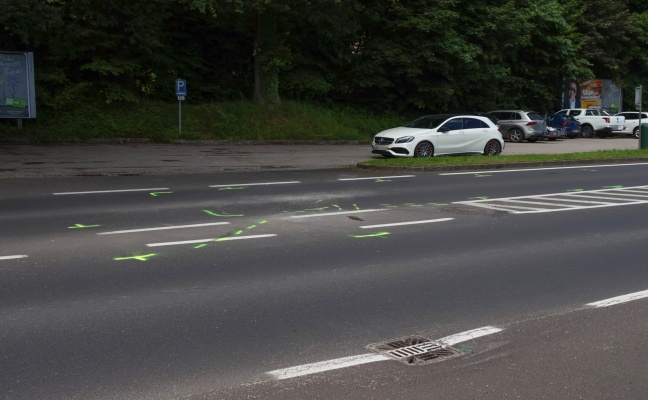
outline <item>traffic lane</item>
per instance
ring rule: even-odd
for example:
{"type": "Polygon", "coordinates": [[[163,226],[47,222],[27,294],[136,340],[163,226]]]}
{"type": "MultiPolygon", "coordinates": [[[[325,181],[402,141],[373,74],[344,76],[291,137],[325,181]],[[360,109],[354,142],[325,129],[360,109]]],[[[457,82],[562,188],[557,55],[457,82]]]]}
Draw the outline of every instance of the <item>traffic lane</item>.
{"type": "Polygon", "coordinates": [[[603,309],[588,309],[526,321],[505,326],[502,332],[463,343],[462,347],[467,354],[458,358],[420,366],[411,366],[392,361],[378,362],[279,381],[270,380],[252,385],[238,386],[210,391],[190,396],[185,400],[208,400],[226,398],[281,398],[286,400],[310,398],[317,399],[345,398],[362,399],[390,399],[407,397],[413,399],[445,398],[494,400],[528,398],[540,399],[577,398],[600,399],[642,399],[648,390],[648,382],[645,378],[646,359],[648,354],[645,344],[648,327],[648,300],[642,300],[603,309]]]}
{"type": "MultiPolygon", "coordinates": [[[[181,384],[170,378],[164,387],[194,385],[206,388],[254,379],[269,370],[357,354],[366,344],[422,332],[434,338],[494,323],[505,323],[531,315],[556,313],[602,297],[604,293],[634,292],[648,278],[637,258],[637,244],[647,237],[627,226],[606,238],[613,251],[602,248],[592,250],[586,241],[573,239],[567,248],[559,244],[565,237],[554,236],[544,242],[526,245],[509,251],[515,254],[502,256],[511,238],[496,235],[497,229],[468,229],[475,221],[448,231],[449,224],[430,242],[430,233],[422,235],[420,231],[409,231],[393,246],[413,249],[410,260],[403,260],[402,253],[392,252],[384,239],[356,241],[345,247],[345,240],[325,241],[320,237],[300,234],[296,244],[277,249],[282,258],[267,249],[230,267],[240,270],[230,278],[204,272],[217,269],[242,256],[218,252],[211,254],[212,264],[201,258],[190,264],[185,253],[177,255],[177,274],[160,285],[139,278],[140,288],[116,295],[88,295],[73,302],[57,299],[27,308],[3,310],[3,321],[15,321],[2,329],[8,360],[15,360],[13,372],[3,376],[29,385],[33,378],[27,377],[26,368],[36,377],[49,374],[53,364],[61,371],[73,364],[69,373],[59,373],[58,380],[42,390],[67,391],[97,374],[103,377],[101,387],[108,391],[127,386],[119,377],[136,376],[155,381],[152,375],[169,377],[182,370],[181,376],[210,374],[214,379],[208,383],[188,380],[181,384]],[[502,239],[502,243],[479,243],[475,235],[502,239]],[[474,256],[466,254],[465,243],[477,243],[474,256]],[[84,343],[75,351],[70,351],[70,343],[84,343]],[[142,364],[131,359],[150,361],[142,373],[142,364]],[[234,369],[229,363],[231,359],[240,360],[234,369]],[[554,254],[547,254],[547,246],[553,246],[554,254]],[[97,365],[98,357],[109,360],[97,365]],[[334,248],[339,257],[330,256],[334,248]]],[[[154,282],[167,265],[130,264],[129,268],[145,268],[154,282]]],[[[538,219],[533,219],[527,231],[537,231],[538,219]]],[[[584,228],[588,231],[598,224],[611,225],[604,219],[584,228]]],[[[511,237],[522,237],[520,230],[512,230],[511,237]]]]}

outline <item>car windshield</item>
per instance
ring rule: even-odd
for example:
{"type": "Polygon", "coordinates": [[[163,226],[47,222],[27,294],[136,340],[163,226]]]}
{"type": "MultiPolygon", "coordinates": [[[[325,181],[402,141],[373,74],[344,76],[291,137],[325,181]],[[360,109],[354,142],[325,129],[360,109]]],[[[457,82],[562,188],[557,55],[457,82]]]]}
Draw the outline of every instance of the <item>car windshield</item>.
{"type": "Polygon", "coordinates": [[[448,118],[440,118],[436,116],[426,116],[415,120],[404,126],[410,128],[416,128],[431,129],[437,127],[448,118]]]}

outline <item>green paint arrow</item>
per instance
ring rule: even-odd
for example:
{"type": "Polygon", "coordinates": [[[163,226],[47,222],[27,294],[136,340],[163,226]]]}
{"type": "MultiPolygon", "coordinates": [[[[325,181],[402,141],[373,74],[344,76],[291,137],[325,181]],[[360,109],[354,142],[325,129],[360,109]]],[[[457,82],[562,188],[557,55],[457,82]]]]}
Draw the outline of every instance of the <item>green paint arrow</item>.
{"type": "Polygon", "coordinates": [[[605,186],[602,188],[622,188],[625,186],[621,185],[615,185],[611,186],[605,186]]]}
{"type": "Polygon", "coordinates": [[[379,237],[384,238],[384,236],[391,234],[388,232],[380,232],[380,233],[364,235],[348,235],[351,237],[356,238],[360,238],[379,237]]]}
{"type": "Polygon", "coordinates": [[[115,260],[126,260],[135,259],[141,261],[147,261],[148,259],[157,255],[156,253],[152,253],[150,254],[138,256],[126,257],[119,257],[113,259],[115,260]]]}
{"type": "Polygon", "coordinates": [[[99,227],[102,225],[88,225],[76,224],[73,226],[68,227],[68,229],[72,229],[87,228],[99,227]]]}
{"type": "Polygon", "coordinates": [[[174,192],[151,192],[150,195],[154,197],[158,197],[159,194],[171,194],[174,192]]]}

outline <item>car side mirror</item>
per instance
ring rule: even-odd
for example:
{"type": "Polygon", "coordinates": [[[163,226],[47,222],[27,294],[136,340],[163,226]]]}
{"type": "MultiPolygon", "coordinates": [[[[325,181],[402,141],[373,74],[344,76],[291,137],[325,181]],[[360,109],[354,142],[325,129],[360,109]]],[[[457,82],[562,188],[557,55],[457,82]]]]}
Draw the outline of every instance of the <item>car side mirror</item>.
{"type": "Polygon", "coordinates": [[[445,133],[449,132],[451,130],[447,127],[442,127],[438,129],[438,132],[445,133]]]}

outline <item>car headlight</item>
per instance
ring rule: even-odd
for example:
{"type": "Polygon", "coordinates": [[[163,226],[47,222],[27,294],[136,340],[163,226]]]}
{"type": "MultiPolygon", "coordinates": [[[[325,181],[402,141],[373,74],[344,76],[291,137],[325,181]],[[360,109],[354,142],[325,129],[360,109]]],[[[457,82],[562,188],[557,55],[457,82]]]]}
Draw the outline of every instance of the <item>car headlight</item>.
{"type": "Polygon", "coordinates": [[[408,143],[414,140],[414,136],[404,136],[406,137],[401,137],[396,139],[395,143],[408,143]]]}

